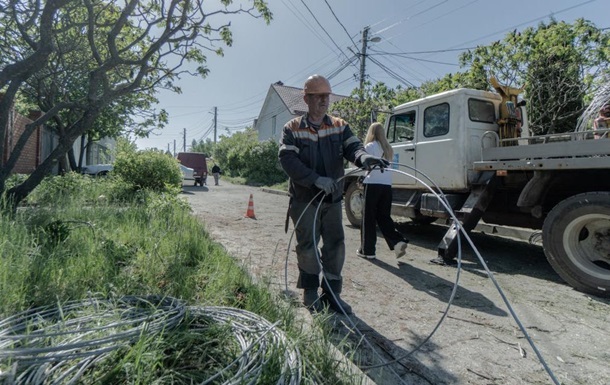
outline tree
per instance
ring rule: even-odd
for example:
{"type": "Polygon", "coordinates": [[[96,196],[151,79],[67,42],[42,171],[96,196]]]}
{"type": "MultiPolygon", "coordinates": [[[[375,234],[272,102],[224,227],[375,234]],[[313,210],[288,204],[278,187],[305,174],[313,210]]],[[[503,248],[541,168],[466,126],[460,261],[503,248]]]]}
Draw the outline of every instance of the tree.
{"type": "Polygon", "coordinates": [[[469,71],[474,78],[496,76],[501,84],[517,87],[525,86],[525,96],[528,101],[527,109],[531,129],[537,134],[572,131],[577,127],[577,121],[585,106],[587,99],[600,84],[595,79],[601,79],[603,74],[609,71],[609,53],[610,33],[605,33],[586,20],[580,19],[571,24],[552,20],[549,24],[540,23],[537,28],[528,28],[521,32],[513,31],[502,40],[487,46],[481,46],[462,55],[460,59],[462,65],[471,67],[469,71]]]}
{"type": "Polygon", "coordinates": [[[483,90],[487,90],[489,87],[489,81],[484,71],[480,71],[474,70],[474,65],[469,72],[458,72],[454,74],[448,74],[443,77],[433,81],[425,81],[420,87],[420,92],[425,96],[436,94],[442,92],[460,88],[469,88],[483,90]]]}
{"type": "MultiPolygon", "coordinates": [[[[181,90],[175,83],[183,75],[208,75],[205,51],[223,55],[223,48],[215,48],[220,43],[231,47],[232,38],[228,16],[246,14],[270,22],[272,15],[263,0],[250,0],[251,6],[246,9],[230,0],[221,0],[222,9],[209,11],[200,0],[119,1],[115,0],[30,0],[26,5],[14,0],[0,8],[0,32],[6,38],[0,44],[1,59],[0,89],[6,89],[4,97],[0,103],[0,137],[5,138],[10,109],[18,92],[24,88],[24,83],[35,75],[42,75],[49,83],[44,90],[56,90],[57,98],[48,102],[42,116],[30,125],[17,141],[0,173],[0,191],[4,191],[5,181],[15,164],[29,137],[39,125],[66,121],[58,145],[25,182],[10,189],[6,193],[11,203],[16,205],[31,192],[69,150],[78,136],[94,131],[96,125],[109,109],[116,108],[130,98],[147,98],[160,89],[181,90]],[[82,35],[77,50],[71,50],[61,44],[82,35]],[[75,58],[86,59],[75,73],[65,73],[64,68],[74,69],[75,58]],[[17,55],[8,56],[10,45],[16,46],[17,55]],[[186,64],[193,64],[197,67],[192,71],[186,64]],[[70,91],[65,98],[61,97],[66,89],[70,91]]],[[[0,141],[0,155],[5,153],[4,141],[0,141]]],[[[42,97],[38,90],[31,88],[34,95],[42,97]]]]}
{"type": "Polygon", "coordinates": [[[244,131],[235,133],[230,136],[221,135],[219,142],[216,144],[214,156],[215,161],[220,164],[223,170],[232,176],[246,178],[246,183],[271,185],[287,180],[287,176],[281,168],[279,164],[278,154],[279,150],[279,144],[272,139],[261,142],[258,139],[258,133],[250,127],[244,131]]]}
{"type": "Polygon", "coordinates": [[[209,138],[205,141],[202,139],[198,142],[195,140],[192,141],[191,147],[191,151],[196,152],[201,152],[206,154],[211,157],[214,157],[216,144],[210,139],[209,138]]]}
{"type": "Polygon", "coordinates": [[[347,121],[356,136],[363,138],[369,126],[378,112],[388,111],[393,105],[394,98],[396,94],[394,90],[388,87],[383,83],[378,83],[372,87],[369,82],[365,82],[362,94],[359,88],[352,91],[351,97],[343,99],[333,104],[330,109],[332,114],[341,117],[347,121]]]}

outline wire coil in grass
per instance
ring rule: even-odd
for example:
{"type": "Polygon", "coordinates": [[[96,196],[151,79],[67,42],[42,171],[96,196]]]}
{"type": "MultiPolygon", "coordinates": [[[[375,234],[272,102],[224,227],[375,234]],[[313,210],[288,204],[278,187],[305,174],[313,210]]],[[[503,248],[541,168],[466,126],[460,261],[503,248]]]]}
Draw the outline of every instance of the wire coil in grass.
{"type": "Polygon", "coordinates": [[[174,298],[153,296],[140,297],[132,296],[126,296],[116,299],[105,299],[94,297],[81,301],[72,301],[61,305],[33,308],[0,321],[0,361],[3,371],[10,367],[10,372],[3,376],[12,384],[60,384],[76,382],[87,368],[107,357],[110,352],[134,343],[144,334],[153,335],[175,327],[183,320],[186,309],[184,303],[174,298]]]}
{"type": "Polygon", "coordinates": [[[293,346],[282,331],[276,327],[278,322],[273,324],[254,313],[240,309],[224,307],[188,307],[189,318],[198,317],[205,319],[210,319],[216,323],[230,326],[235,339],[241,350],[241,354],[214,375],[202,383],[202,385],[209,384],[223,377],[223,384],[255,384],[262,373],[263,369],[272,357],[277,357],[279,352],[283,359],[281,372],[276,384],[281,385],[287,384],[296,385],[301,384],[302,368],[300,354],[297,347],[293,346]]]}
{"type": "MultiPolygon", "coordinates": [[[[0,321],[0,382],[11,384],[76,384],[87,370],[109,358],[110,353],[119,349],[132,346],[145,335],[149,337],[170,331],[178,327],[187,317],[189,331],[193,333],[202,332],[201,328],[224,325],[230,328],[239,349],[232,357],[236,357],[232,362],[219,364],[224,367],[202,383],[235,384],[256,383],[272,358],[279,359],[281,368],[276,384],[300,384],[302,374],[302,365],[299,351],[276,326],[258,315],[244,310],[225,307],[188,307],[181,301],[169,297],[147,296],[126,296],[116,299],[105,299],[94,297],[81,301],[73,301],[59,305],[33,308],[0,321]]],[[[232,345],[226,342],[225,347],[232,345]]]]}

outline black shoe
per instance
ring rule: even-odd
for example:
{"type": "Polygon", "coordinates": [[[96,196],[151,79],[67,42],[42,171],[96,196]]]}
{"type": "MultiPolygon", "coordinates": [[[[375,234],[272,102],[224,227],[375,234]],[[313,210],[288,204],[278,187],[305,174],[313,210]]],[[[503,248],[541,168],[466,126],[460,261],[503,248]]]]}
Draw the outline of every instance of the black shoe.
{"type": "Polygon", "coordinates": [[[323,292],[320,298],[320,302],[322,302],[323,306],[327,306],[331,309],[337,313],[342,314],[349,315],[353,313],[351,306],[344,301],[340,298],[339,294],[335,293],[333,297],[332,293],[323,292]]]}
{"type": "Polygon", "coordinates": [[[430,263],[439,265],[444,266],[452,266],[457,265],[457,261],[456,260],[452,258],[450,259],[446,259],[439,256],[440,257],[430,260],[430,263]]]}
{"type": "Polygon", "coordinates": [[[323,304],[319,295],[317,289],[305,289],[303,296],[303,303],[307,309],[313,312],[323,312],[323,304]]]}

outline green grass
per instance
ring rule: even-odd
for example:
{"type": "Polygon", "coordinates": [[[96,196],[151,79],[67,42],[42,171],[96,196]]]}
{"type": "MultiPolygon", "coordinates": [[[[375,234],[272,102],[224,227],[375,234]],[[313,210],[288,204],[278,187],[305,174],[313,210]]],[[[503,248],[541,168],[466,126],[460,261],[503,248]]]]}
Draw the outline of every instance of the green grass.
{"type": "MultiPolygon", "coordinates": [[[[152,296],[177,298],[192,307],[223,306],[252,312],[273,324],[287,336],[290,345],[300,352],[303,379],[301,383],[355,384],[361,381],[345,372],[330,353],[330,339],[317,328],[305,328],[291,303],[279,297],[263,284],[255,284],[244,269],[218,244],[214,242],[176,193],[128,192],[124,183],[117,179],[107,178],[93,181],[89,178],[71,175],[66,179],[49,179],[28,198],[28,205],[19,208],[16,213],[0,212],[0,321],[25,310],[41,307],[62,309],[60,319],[45,320],[65,325],[78,316],[62,310],[67,301],[82,301],[93,296],[116,299],[126,296],[152,296]]],[[[225,373],[221,369],[241,354],[229,325],[212,322],[206,315],[193,316],[187,312],[179,325],[153,333],[144,328],[137,339],[124,343],[85,369],[79,384],[182,384],[199,383],[221,372],[220,378],[210,383],[219,383],[234,374],[235,367],[225,373]]],[[[267,350],[256,383],[269,384],[277,382],[280,376],[285,348],[267,350]]],[[[0,383],[4,374],[15,368],[18,375],[24,364],[14,366],[18,360],[0,358],[0,383]]],[[[26,322],[28,331],[38,327],[34,319],[26,322]]],[[[50,337],[44,343],[50,346],[63,343],[50,337]]],[[[79,359],[69,359],[66,367],[79,364],[79,359]]],[[[125,321],[126,314],[120,313],[119,319],[125,321]]],[[[28,346],[17,343],[12,348],[28,346]]]]}

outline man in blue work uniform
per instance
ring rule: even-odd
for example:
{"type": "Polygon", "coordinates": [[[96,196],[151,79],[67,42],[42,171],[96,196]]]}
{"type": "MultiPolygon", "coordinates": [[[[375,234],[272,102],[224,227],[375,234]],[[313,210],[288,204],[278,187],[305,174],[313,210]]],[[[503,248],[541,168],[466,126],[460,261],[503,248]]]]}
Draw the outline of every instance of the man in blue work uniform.
{"type": "Polygon", "coordinates": [[[306,80],[304,87],[304,100],[308,107],[308,113],[290,121],[284,126],[279,151],[279,159],[283,169],[290,178],[290,189],[291,201],[289,213],[294,224],[297,243],[296,249],[299,272],[297,287],[304,290],[303,304],[313,311],[320,311],[325,304],[337,312],[351,314],[352,308],[340,298],[342,287],[342,270],[345,259],[345,249],[341,202],[343,194],[343,180],[337,180],[344,175],[344,159],[368,169],[375,167],[386,167],[388,162],[380,158],[368,154],[364,151],[362,142],[353,134],[348,124],[342,119],[327,115],[331,90],[329,81],[320,75],[313,75],[306,80]],[[323,242],[318,260],[317,249],[320,238],[323,242]],[[322,200],[318,218],[314,218],[320,200],[322,200]],[[318,293],[321,271],[323,275],[321,284],[322,294],[318,293]],[[318,197],[312,205],[308,204],[314,197],[318,197]]]}

